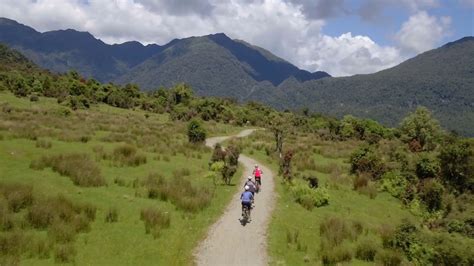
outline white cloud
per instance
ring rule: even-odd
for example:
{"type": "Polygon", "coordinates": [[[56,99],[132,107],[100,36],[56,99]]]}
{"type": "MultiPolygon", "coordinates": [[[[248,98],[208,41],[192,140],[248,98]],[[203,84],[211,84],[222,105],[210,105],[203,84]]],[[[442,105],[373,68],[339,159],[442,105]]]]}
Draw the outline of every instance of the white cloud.
{"type": "Polygon", "coordinates": [[[404,22],[400,30],[396,35],[396,39],[404,50],[409,53],[420,53],[436,47],[443,38],[449,34],[449,29],[451,22],[451,17],[443,17],[437,18],[437,17],[428,15],[426,11],[421,11],[409,17],[408,21],[404,22]]]}
{"type": "MultiPolygon", "coordinates": [[[[300,67],[311,71],[322,70],[336,76],[357,74],[374,72],[394,65],[404,59],[396,48],[377,44],[367,36],[353,36],[349,33],[336,37],[325,35],[323,29],[326,22],[321,17],[333,15],[341,11],[341,5],[329,5],[327,1],[318,1],[319,5],[328,4],[326,13],[308,15],[309,0],[201,0],[186,0],[187,4],[177,3],[170,0],[61,0],[0,0],[0,16],[11,18],[42,31],[70,28],[89,32],[108,43],[112,43],[136,40],[146,43],[164,44],[175,38],[204,35],[223,31],[232,38],[240,39],[265,48],[300,67]]],[[[416,0],[420,2],[437,2],[434,0],[416,0]]],[[[406,36],[405,32],[399,36],[406,36]]]]}

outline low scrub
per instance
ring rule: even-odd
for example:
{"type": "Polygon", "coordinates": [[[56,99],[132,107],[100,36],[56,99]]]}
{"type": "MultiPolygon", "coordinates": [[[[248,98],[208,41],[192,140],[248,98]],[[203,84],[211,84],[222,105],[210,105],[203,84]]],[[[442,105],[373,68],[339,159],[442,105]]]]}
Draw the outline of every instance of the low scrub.
{"type": "Polygon", "coordinates": [[[146,209],[142,209],[140,214],[140,218],[145,224],[145,232],[148,234],[152,234],[154,238],[159,237],[162,230],[170,226],[171,221],[169,213],[160,210],[155,208],[150,207],[146,209]]]}
{"type": "Polygon", "coordinates": [[[32,161],[30,168],[40,170],[50,166],[54,172],[55,171],[64,176],[68,176],[72,180],[75,185],[86,187],[94,187],[106,185],[105,179],[101,176],[101,172],[99,166],[86,154],[72,153],[70,154],[63,154],[51,156],[42,156],[40,159],[32,161]]]}
{"type": "Polygon", "coordinates": [[[329,194],[326,188],[322,187],[319,187],[315,189],[311,188],[306,184],[298,184],[291,188],[291,193],[296,201],[300,204],[305,208],[309,210],[313,209],[315,207],[320,207],[329,204],[329,194]]]}

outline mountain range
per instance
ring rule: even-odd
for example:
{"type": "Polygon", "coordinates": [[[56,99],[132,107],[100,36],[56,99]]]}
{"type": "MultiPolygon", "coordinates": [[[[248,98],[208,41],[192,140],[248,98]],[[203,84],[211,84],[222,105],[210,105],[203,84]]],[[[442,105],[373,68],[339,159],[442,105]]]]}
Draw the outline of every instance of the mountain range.
{"type": "Polygon", "coordinates": [[[189,83],[198,95],[228,97],[243,101],[260,101],[280,109],[295,109],[308,108],[312,111],[340,117],[347,114],[374,119],[391,126],[396,126],[406,114],[420,105],[428,107],[445,128],[467,135],[474,136],[474,37],[466,37],[430,51],[423,53],[392,68],[371,74],[334,78],[322,71],[312,73],[302,70],[264,49],[239,40],[234,40],[222,33],[174,40],[162,46],[154,44],[144,46],[138,42],[109,45],[96,38],[89,33],[69,29],[40,33],[32,28],[6,18],[0,18],[0,42],[18,50],[40,66],[56,72],[64,72],[73,69],[87,77],[92,77],[102,82],[127,83],[136,83],[143,89],[153,89],[163,86],[168,87],[181,82],[189,83]]]}
{"type": "Polygon", "coordinates": [[[27,26],[6,18],[0,18],[0,42],[5,44],[21,52],[34,62],[43,67],[56,72],[64,72],[73,69],[87,77],[92,77],[102,82],[135,83],[144,89],[152,89],[164,86],[168,87],[180,82],[190,83],[199,95],[230,97],[243,101],[256,89],[260,87],[276,86],[292,76],[301,82],[331,76],[324,72],[311,73],[301,69],[259,47],[254,46],[239,40],[232,40],[223,33],[199,37],[193,37],[182,39],[175,39],[162,46],[152,44],[145,46],[137,42],[109,45],[96,38],[87,32],[80,32],[72,29],[52,31],[41,33],[27,26]]]}

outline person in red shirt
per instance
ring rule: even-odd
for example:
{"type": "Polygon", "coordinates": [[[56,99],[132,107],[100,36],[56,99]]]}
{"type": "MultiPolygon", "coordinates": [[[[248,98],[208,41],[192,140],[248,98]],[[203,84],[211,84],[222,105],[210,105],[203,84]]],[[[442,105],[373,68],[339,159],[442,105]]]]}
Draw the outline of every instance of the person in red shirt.
{"type": "Polygon", "coordinates": [[[256,163],[255,168],[253,171],[253,174],[255,178],[255,182],[257,183],[259,188],[260,188],[262,183],[261,184],[261,179],[263,172],[258,166],[256,163]]]}

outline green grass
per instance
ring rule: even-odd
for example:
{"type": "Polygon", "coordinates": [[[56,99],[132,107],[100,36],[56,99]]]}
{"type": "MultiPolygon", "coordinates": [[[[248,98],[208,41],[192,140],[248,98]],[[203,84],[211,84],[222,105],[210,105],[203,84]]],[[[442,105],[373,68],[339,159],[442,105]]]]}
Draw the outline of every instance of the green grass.
{"type": "MultiPolygon", "coordinates": [[[[307,143],[310,147],[310,155],[317,165],[326,167],[318,167],[325,170],[321,172],[313,170],[296,171],[294,166],[294,172],[300,172],[299,176],[306,175],[313,175],[319,179],[319,186],[327,186],[330,198],[329,205],[313,209],[309,211],[295,201],[287,185],[283,184],[281,176],[275,176],[276,189],[278,194],[276,207],[269,227],[268,248],[272,265],[300,265],[304,264],[315,265],[322,264],[320,225],[329,217],[340,217],[344,220],[360,222],[363,226],[366,235],[379,240],[378,231],[382,225],[397,226],[403,218],[417,219],[408,210],[402,207],[401,202],[384,192],[379,192],[375,199],[353,190],[351,178],[348,174],[347,158],[336,156],[329,157],[320,155],[324,152],[313,152],[313,148],[319,151],[331,143],[321,143],[301,137],[288,142],[288,147],[294,147],[307,143]],[[339,166],[341,175],[346,177],[336,181],[331,180],[331,173],[325,173],[332,165],[339,166]]],[[[244,148],[243,153],[249,155],[270,167],[274,173],[278,174],[278,167],[277,160],[266,155],[264,148],[258,148],[260,144],[273,147],[271,132],[261,132],[240,141],[244,148]]],[[[343,245],[354,254],[348,265],[369,265],[374,264],[354,258],[357,245],[357,241],[350,241],[343,245]]],[[[336,150],[350,149],[356,144],[350,143],[332,143],[332,145],[339,145],[336,150]]],[[[296,149],[296,152],[305,153],[307,148],[296,149]]],[[[361,236],[358,241],[365,239],[361,236]]],[[[293,165],[297,162],[293,161],[293,165]]]]}
{"type": "MultiPolygon", "coordinates": [[[[211,149],[195,148],[186,145],[185,123],[169,121],[167,115],[152,114],[146,119],[143,111],[124,110],[104,105],[93,106],[91,110],[82,110],[73,112],[66,117],[57,116],[54,112],[64,109],[55,100],[41,97],[40,101],[32,103],[25,99],[19,99],[8,93],[0,93],[0,106],[7,105],[15,110],[8,113],[0,111],[0,182],[13,182],[33,185],[34,194],[53,195],[61,194],[76,203],[89,203],[97,207],[96,220],[90,224],[90,231],[78,234],[71,246],[56,246],[56,252],[67,255],[70,249],[75,249],[74,263],[80,265],[187,265],[192,263],[192,251],[200,240],[204,237],[208,227],[218,218],[236,190],[235,186],[214,185],[214,181],[207,168],[211,153],[211,149]],[[151,173],[158,173],[168,180],[172,180],[176,175],[185,174],[184,178],[197,188],[206,188],[215,192],[208,206],[199,211],[191,212],[178,208],[173,202],[146,198],[136,180],[144,180],[151,173]],[[107,185],[98,187],[77,187],[67,176],[63,176],[49,168],[38,170],[30,169],[30,163],[44,155],[50,156],[71,153],[87,154],[96,162],[107,185]],[[168,215],[170,220],[169,227],[163,228],[157,238],[150,234],[146,234],[145,223],[140,219],[141,211],[149,208],[157,208],[168,215]],[[116,163],[112,155],[114,150],[124,145],[124,141],[135,147],[139,153],[146,157],[146,162],[138,164],[116,163]],[[42,140],[46,140],[51,144],[49,148],[37,147],[37,141],[23,136],[25,132],[18,128],[19,124],[33,126],[37,128],[33,133],[42,140]],[[103,138],[112,134],[127,134],[132,137],[117,141],[103,141],[103,138]],[[117,222],[111,223],[106,222],[105,218],[109,209],[116,209],[118,216],[117,222]],[[79,136],[86,135],[90,137],[85,141],[67,136],[73,133],[79,136]],[[94,150],[101,146],[104,154],[103,158],[99,158],[94,150]]],[[[24,254],[21,258],[21,265],[51,265],[55,260],[53,250],[49,258],[41,259],[24,254]]],[[[215,124],[210,131],[214,134],[226,132],[237,132],[239,128],[215,124]]],[[[24,231],[35,235],[42,235],[36,230],[27,226],[24,231]]],[[[236,175],[242,175],[241,168],[236,175]]]]}

